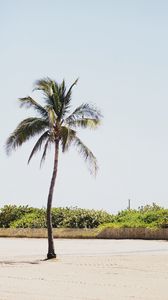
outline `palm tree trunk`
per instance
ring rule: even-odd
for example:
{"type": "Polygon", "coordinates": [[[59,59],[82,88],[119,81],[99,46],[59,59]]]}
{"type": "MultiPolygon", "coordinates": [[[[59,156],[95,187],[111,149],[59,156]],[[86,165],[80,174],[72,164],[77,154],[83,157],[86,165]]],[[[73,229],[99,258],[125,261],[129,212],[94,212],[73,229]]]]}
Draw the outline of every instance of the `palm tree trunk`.
{"type": "Polygon", "coordinates": [[[54,165],[52,177],[50,187],[48,196],[47,209],[47,221],[48,239],[48,252],[47,257],[48,259],[55,258],[56,258],[56,254],[55,254],[53,237],[52,222],[52,217],[51,212],[53,195],[54,189],[57,173],[58,162],[59,146],[59,141],[55,141],[55,150],[54,161],[54,165]]]}

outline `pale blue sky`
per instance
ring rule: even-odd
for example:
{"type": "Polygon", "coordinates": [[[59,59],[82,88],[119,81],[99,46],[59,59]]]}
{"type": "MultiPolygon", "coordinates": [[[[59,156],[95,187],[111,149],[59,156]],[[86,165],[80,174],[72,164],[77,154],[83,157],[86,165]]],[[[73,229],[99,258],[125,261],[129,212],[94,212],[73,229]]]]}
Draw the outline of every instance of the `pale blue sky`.
{"type": "Polygon", "coordinates": [[[27,158],[35,141],[26,144],[11,156],[7,157],[4,150],[4,144],[9,134],[22,119],[34,113],[20,109],[16,99],[31,94],[34,80],[48,76],[59,82],[64,78],[69,86],[78,76],[80,81],[73,91],[73,105],[76,106],[84,102],[94,103],[101,109],[104,116],[103,123],[100,129],[95,132],[91,131],[83,131],[79,134],[96,155],[98,159],[100,168],[96,180],[91,177],[83,161],[73,148],[68,154],[60,156],[58,178],[54,197],[53,206],[76,206],[88,208],[103,209],[114,212],[127,207],[129,197],[133,208],[149,203],[155,202],[166,207],[168,196],[168,50],[168,2],[151,0],[124,0],[84,1],[78,0],[65,1],[49,0],[9,1],[0,1],[0,41],[1,54],[0,58],[1,66],[0,76],[1,88],[0,149],[1,181],[0,196],[1,206],[5,204],[26,204],[39,207],[46,206],[46,201],[52,169],[52,150],[41,171],[39,167],[40,156],[36,157],[28,167],[27,158]]]}

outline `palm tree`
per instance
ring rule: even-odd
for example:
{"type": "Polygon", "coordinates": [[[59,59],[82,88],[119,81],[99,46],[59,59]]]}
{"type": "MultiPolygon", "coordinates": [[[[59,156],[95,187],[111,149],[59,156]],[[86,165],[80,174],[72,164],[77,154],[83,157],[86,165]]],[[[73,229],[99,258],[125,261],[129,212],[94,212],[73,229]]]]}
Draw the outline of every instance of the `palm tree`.
{"type": "Polygon", "coordinates": [[[96,128],[100,124],[101,114],[99,110],[95,107],[86,103],[79,106],[70,114],[69,112],[71,101],[72,87],[77,84],[78,79],[73,83],[67,91],[64,79],[60,85],[56,81],[47,78],[36,81],[34,90],[39,90],[43,93],[45,105],[43,106],[29,96],[24,98],[19,99],[21,107],[32,108],[38,113],[39,117],[30,117],[25,119],[21,122],[19,124],[6,141],[6,150],[8,155],[13,150],[20,146],[31,138],[39,134],[40,136],[32,150],[27,163],[29,163],[34,154],[43,147],[43,151],[41,160],[41,164],[45,160],[48,148],[52,143],[54,146],[54,166],[49,190],[47,206],[47,218],[48,240],[48,250],[47,259],[56,258],[54,247],[52,228],[52,217],[51,213],[53,193],[57,174],[59,149],[61,147],[63,152],[67,151],[70,145],[74,145],[83,156],[85,160],[89,162],[90,171],[95,174],[97,170],[97,162],[95,157],[86,145],[78,137],[75,129],[78,127],[87,128],[96,128]]]}

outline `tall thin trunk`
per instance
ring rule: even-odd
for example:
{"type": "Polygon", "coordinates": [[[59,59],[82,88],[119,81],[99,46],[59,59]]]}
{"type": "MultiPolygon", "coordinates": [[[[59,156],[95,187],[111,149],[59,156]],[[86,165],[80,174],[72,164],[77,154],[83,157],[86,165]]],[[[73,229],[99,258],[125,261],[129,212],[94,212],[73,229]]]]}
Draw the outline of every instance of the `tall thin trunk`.
{"type": "Polygon", "coordinates": [[[50,187],[48,196],[47,209],[47,221],[48,239],[48,252],[47,257],[48,259],[55,258],[56,258],[56,254],[55,253],[53,237],[52,222],[52,217],[51,212],[53,195],[54,189],[57,173],[58,163],[59,145],[59,141],[55,141],[55,150],[54,161],[54,165],[52,177],[50,187]]]}

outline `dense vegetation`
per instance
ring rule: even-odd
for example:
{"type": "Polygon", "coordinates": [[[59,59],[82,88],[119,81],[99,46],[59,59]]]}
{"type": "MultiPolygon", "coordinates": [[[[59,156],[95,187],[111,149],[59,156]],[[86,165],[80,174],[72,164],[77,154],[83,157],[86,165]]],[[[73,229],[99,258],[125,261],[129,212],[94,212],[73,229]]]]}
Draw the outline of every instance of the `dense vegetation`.
{"type": "MultiPolygon", "coordinates": [[[[63,228],[97,228],[100,224],[112,222],[114,217],[106,212],[102,210],[94,210],[75,208],[52,208],[52,215],[53,227],[56,228],[62,227],[63,228]]],[[[11,227],[12,228],[47,228],[46,219],[46,211],[43,207],[42,209],[29,207],[27,206],[6,205],[0,209],[0,227],[7,228],[11,227]]]]}
{"type": "Polygon", "coordinates": [[[168,228],[168,209],[165,209],[153,203],[152,205],[147,205],[143,207],[143,206],[137,209],[137,210],[133,209],[129,210],[124,210],[120,212],[115,216],[114,217],[113,221],[108,224],[99,225],[102,227],[123,228],[168,228]]]}
{"type": "MultiPolygon", "coordinates": [[[[139,228],[137,227],[146,228],[164,228],[168,227],[168,209],[165,209],[155,204],[154,204],[141,207],[136,210],[124,210],[115,215],[110,214],[102,210],[93,210],[76,208],[52,208],[52,219],[54,228],[95,228],[99,226],[101,227],[128,228],[139,228]]],[[[46,210],[43,208],[35,208],[27,206],[6,205],[0,209],[0,227],[7,228],[47,228],[46,219],[46,210]]]]}

